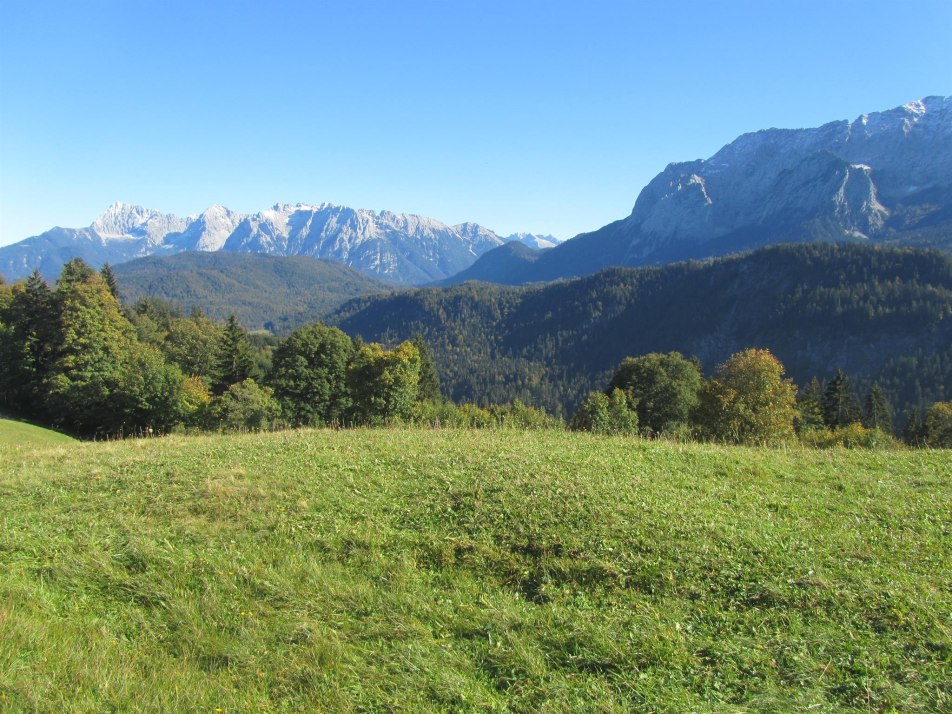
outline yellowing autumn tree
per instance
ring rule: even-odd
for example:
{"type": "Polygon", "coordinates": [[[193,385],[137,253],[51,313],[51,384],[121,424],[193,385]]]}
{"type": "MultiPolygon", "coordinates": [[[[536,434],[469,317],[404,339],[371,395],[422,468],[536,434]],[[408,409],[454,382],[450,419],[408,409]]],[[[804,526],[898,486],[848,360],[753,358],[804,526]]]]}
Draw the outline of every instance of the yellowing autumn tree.
{"type": "Polygon", "coordinates": [[[391,350],[386,350],[377,343],[364,344],[359,347],[348,369],[347,378],[353,401],[353,415],[355,423],[366,424],[382,424],[411,418],[418,397],[420,373],[420,355],[417,347],[410,341],[405,341],[391,350]]]}
{"type": "Polygon", "coordinates": [[[790,379],[784,379],[784,367],[768,349],[748,349],[733,355],[717,368],[714,379],[707,382],[702,388],[696,418],[702,435],[712,439],[738,443],[776,444],[794,438],[794,418],[797,413],[795,402],[795,387],[790,379]]]}

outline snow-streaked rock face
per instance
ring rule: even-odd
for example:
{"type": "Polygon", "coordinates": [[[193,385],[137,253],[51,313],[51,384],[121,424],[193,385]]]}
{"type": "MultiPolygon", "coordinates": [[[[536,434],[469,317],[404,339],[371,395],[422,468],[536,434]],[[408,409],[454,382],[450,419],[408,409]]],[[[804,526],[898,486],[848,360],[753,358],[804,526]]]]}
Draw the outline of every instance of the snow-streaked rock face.
{"type": "Polygon", "coordinates": [[[149,245],[161,245],[168,234],[181,232],[187,228],[191,219],[187,218],[183,219],[173,215],[166,215],[154,210],[117,202],[112,205],[88,228],[104,241],[113,240],[131,240],[144,239],[149,245]]]}
{"type": "Polygon", "coordinates": [[[534,249],[540,250],[554,247],[562,242],[554,236],[550,235],[533,234],[521,232],[512,234],[503,239],[507,242],[516,241],[534,249]]]}
{"type": "Polygon", "coordinates": [[[356,209],[324,203],[319,205],[297,204],[278,204],[268,210],[244,217],[223,246],[223,250],[234,252],[252,252],[283,255],[303,255],[334,260],[383,278],[405,283],[425,283],[451,275],[469,266],[480,255],[504,242],[496,234],[475,224],[449,226],[434,219],[422,216],[356,209]]]}
{"type": "Polygon", "coordinates": [[[447,277],[468,267],[481,255],[505,242],[497,234],[472,222],[451,227],[429,217],[356,209],[328,204],[279,204],[259,213],[243,215],[216,204],[198,216],[182,218],[137,206],[115,203],[88,227],[81,229],[55,229],[0,250],[0,272],[9,278],[20,278],[36,268],[53,278],[65,260],[77,256],[92,264],[117,263],[152,254],[169,254],[187,250],[267,253],[274,255],[303,255],[337,261],[383,278],[402,283],[426,283],[447,277]]]}
{"type": "Polygon", "coordinates": [[[217,204],[207,209],[196,219],[191,221],[180,237],[175,242],[183,250],[206,251],[219,251],[240,222],[243,216],[217,204]]]}
{"type": "Polygon", "coordinates": [[[736,233],[761,231],[766,241],[807,239],[804,225],[822,223],[828,239],[877,237],[899,203],[907,202],[912,194],[935,189],[952,193],[952,97],[930,97],[887,111],[862,116],[852,122],[836,121],[817,128],[791,130],[771,129],[743,135],[706,160],[671,164],[640,193],[632,212],[620,230],[630,241],[624,254],[625,262],[642,262],[654,254],[675,255],[679,244],[686,247],[685,253],[696,253],[697,247],[736,233]]]}

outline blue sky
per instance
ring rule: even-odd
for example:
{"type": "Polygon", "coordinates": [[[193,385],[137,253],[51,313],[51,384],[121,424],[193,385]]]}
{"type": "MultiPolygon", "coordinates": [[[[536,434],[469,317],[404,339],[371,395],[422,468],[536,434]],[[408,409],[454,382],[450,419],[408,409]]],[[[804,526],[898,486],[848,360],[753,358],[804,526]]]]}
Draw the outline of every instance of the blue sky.
{"type": "Polygon", "coordinates": [[[628,215],[640,189],[669,162],[705,158],[742,133],[768,127],[804,127],[893,107],[931,94],[952,94],[952,2],[824,0],[724,2],[463,2],[176,2],[3,0],[0,4],[0,246],[57,226],[83,227],[117,199],[186,216],[218,202],[241,212],[258,211],[276,202],[333,202],[355,207],[424,214],[451,223],[475,221],[504,234],[517,231],[552,233],[563,239],[628,215]]]}

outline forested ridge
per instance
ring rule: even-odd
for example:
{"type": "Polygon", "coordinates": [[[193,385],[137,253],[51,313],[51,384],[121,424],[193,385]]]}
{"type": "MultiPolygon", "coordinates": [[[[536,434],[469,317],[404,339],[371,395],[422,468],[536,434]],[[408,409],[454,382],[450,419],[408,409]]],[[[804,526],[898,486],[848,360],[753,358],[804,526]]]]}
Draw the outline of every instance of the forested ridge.
{"type": "Polygon", "coordinates": [[[337,262],[300,256],[291,257],[217,252],[187,252],[169,256],[143,258],[114,266],[122,298],[130,305],[140,298],[160,298],[177,304],[187,312],[197,307],[214,320],[225,320],[233,313],[242,325],[250,329],[268,329],[278,334],[285,334],[301,324],[314,321],[354,296],[390,292],[395,286],[337,262]]]}
{"type": "Polygon", "coordinates": [[[587,278],[528,288],[508,288],[477,283],[357,299],[335,314],[336,326],[311,321],[282,338],[264,330],[249,333],[233,313],[223,325],[194,308],[190,316],[169,301],[147,297],[123,306],[118,280],[109,265],[97,273],[78,259],[69,262],[53,287],[37,273],[13,286],[0,282],[0,405],[28,418],[82,435],[161,433],[177,429],[258,429],[288,426],[379,425],[408,422],[447,426],[556,427],[572,416],[569,427],[599,432],[658,434],[732,442],[781,443],[797,437],[810,443],[874,443],[879,435],[901,434],[909,443],[944,444],[952,410],[949,400],[952,366],[952,258],[936,252],[865,247],[804,245],[765,249],[747,256],[640,270],[614,269],[587,278]]]}
{"type": "Polygon", "coordinates": [[[640,269],[612,268],[584,278],[521,288],[472,283],[441,289],[421,289],[391,296],[357,298],[344,305],[329,321],[364,339],[393,343],[418,333],[431,345],[446,393],[456,400],[496,402],[518,398],[564,415],[571,414],[584,394],[603,385],[619,362],[628,355],[675,351],[698,358],[710,369],[736,351],[752,346],[771,349],[799,385],[815,377],[828,381],[839,368],[849,374],[862,392],[879,381],[900,415],[952,396],[952,257],[938,251],[855,245],[806,244],[770,247],[742,256],[640,269]]]}

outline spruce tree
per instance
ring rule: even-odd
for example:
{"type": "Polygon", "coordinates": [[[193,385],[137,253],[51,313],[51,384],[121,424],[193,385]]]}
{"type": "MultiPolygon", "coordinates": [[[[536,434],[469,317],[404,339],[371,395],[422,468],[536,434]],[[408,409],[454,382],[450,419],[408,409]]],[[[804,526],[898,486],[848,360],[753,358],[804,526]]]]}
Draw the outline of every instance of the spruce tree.
{"type": "Polygon", "coordinates": [[[105,263],[100,270],[100,274],[111,294],[118,300],[119,298],[119,290],[117,281],[114,273],[109,263],[105,263]]]}
{"type": "Polygon", "coordinates": [[[823,414],[825,423],[829,428],[834,429],[860,421],[861,415],[859,404],[852,390],[849,380],[842,370],[837,370],[835,377],[828,385],[824,394],[823,405],[823,414]]]}
{"type": "Polygon", "coordinates": [[[911,446],[921,447],[926,445],[926,424],[922,417],[920,410],[916,407],[912,412],[903,428],[902,433],[903,441],[911,446]]]}
{"type": "Polygon", "coordinates": [[[439,378],[429,348],[422,335],[416,334],[412,340],[413,344],[417,347],[420,357],[419,401],[439,401],[442,396],[439,378]]]}
{"type": "Polygon", "coordinates": [[[213,373],[213,391],[217,394],[222,394],[232,385],[241,383],[255,375],[255,362],[252,348],[246,332],[238,322],[233,313],[229,318],[222,333],[215,352],[215,361],[213,373]]]}
{"type": "Polygon", "coordinates": [[[824,392],[822,384],[815,376],[798,394],[797,405],[798,414],[795,420],[796,429],[799,433],[813,429],[825,427],[823,406],[824,398],[824,392]]]}
{"type": "Polygon", "coordinates": [[[64,266],[53,295],[59,328],[54,339],[54,359],[44,382],[45,396],[53,422],[83,434],[101,433],[106,434],[128,433],[136,427],[129,416],[126,407],[132,400],[128,378],[131,372],[131,357],[136,338],[134,327],[124,316],[120,306],[98,274],[80,261],[74,260],[64,266]]]}
{"type": "Polygon", "coordinates": [[[873,429],[877,429],[891,435],[893,430],[891,410],[885,395],[878,383],[875,383],[866,398],[863,419],[863,424],[866,428],[873,429]]]}

